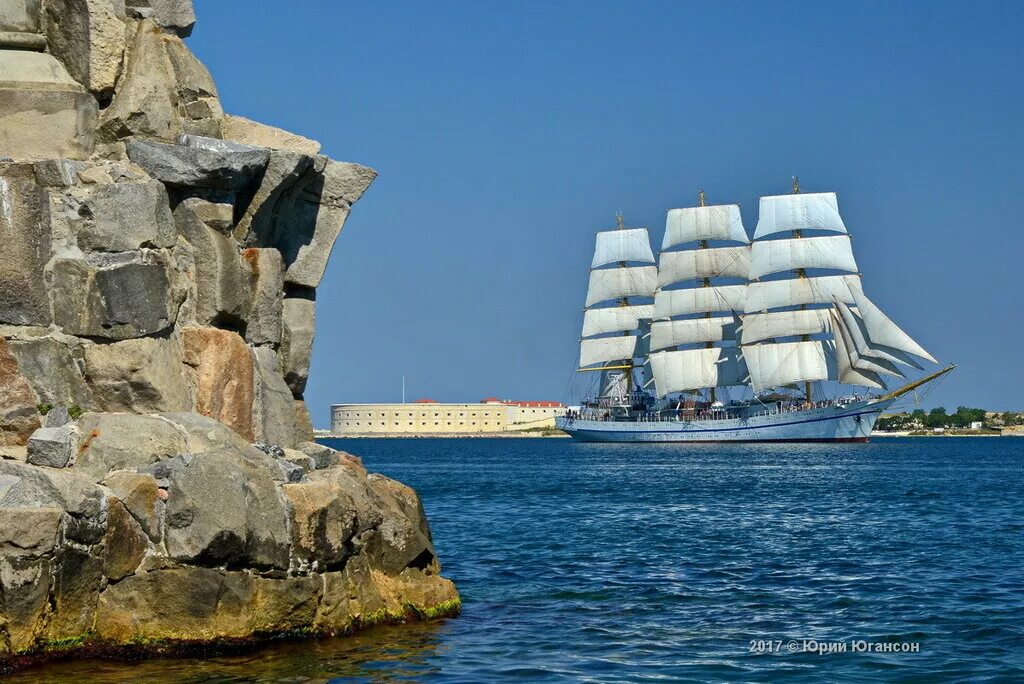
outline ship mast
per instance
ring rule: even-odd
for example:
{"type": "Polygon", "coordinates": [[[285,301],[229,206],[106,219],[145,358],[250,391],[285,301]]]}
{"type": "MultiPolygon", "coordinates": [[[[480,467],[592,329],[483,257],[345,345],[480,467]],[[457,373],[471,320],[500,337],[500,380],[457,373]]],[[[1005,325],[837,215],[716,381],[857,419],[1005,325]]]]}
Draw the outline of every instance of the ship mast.
{"type": "Polygon", "coordinates": [[[750,240],[743,227],[738,205],[708,205],[702,189],[698,194],[698,206],[670,209],[667,214],[665,234],[661,250],[648,357],[659,398],[676,392],[691,393],[707,391],[707,397],[715,403],[717,387],[745,386],[746,371],[737,345],[738,321],[736,313],[743,310],[750,263],[750,240]],[[734,279],[742,283],[728,284],[718,279],[734,279]],[[712,246],[712,242],[734,243],[730,246],[712,246]]]}
{"type": "MultiPolygon", "coordinates": [[[[629,367],[625,370],[626,376],[626,391],[627,401],[631,401],[633,378],[633,372],[634,368],[632,359],[628,359],[623,361],[621,365],[629,367]]],[[[621,212],[616,212],[617,230],[621,231],[625,229],[624,217],[621,212]]],[[[619,307],[629,307],[629,298],[624,296],[619,301],[619,307]]],[[[626,268],[626,262],[624,261],[618,261],[619,268],[626,268]]],[[[623,336],[629,336],[631,331],[623,331],[623,336]]]]}
{"type": "MultiPolygon", "coordinates": [[[[698,201],[700,207],[706,207],[706,197],[703,187],[699,192],[698,201]]],[[[716,403],[716,387],[713,386],[709,388],[709,397],[712,404],[716,403]]],[[[710,277],[705,276],[702,281],[702,287],[707,288],[711,287],[711,281],[710,277]]],[[[709,249],[709,240],[704,239],[699,242],[700,249],[709,249]]],[[[704,313],[704,319],[710,319],[713,314],[709,311],[704,313]]],[[[714,348],[713,342],[707,341],[704,348],[714,348]]]]}
{"type": "Polygon", "coordinates": [[[579,371],[601,371],[601,397],[619,396],[624,389],[628,398],[632,394],[634,359],[643,353],[640,348],[641,337],[638,331],[643,321],[651,319],[653,304],[632,304],[631,297],[652,297],[656,287],[657,269],[646,228],[627,228],[621,214],[616,214],[616,229],[598,232],[590,272],[580,349],[579,371]]]}
{"type": "MultiPolygon", "coordinates": [[[[805,381],[804,385],[805,389],[805,403],[810,406],[813,402],[812,381],[805,381]]],[[[796,176],[792,176],[792,194],[800,194],[799,178],[796,176]]],[[[802,280],[806,278],[806,268],[799,268],[794,271],[797,278],[802,280]]],[[[798,229],[792,232],[792,238],[797,239],[802,239],[802,231],[798,229]]],[[[810,340],[810,334],[805,334],[801,336],[801,340],[806,342],[810,340]]],[[[807,310],[807,305],[801,303],[800,310],[807,310]]]]}

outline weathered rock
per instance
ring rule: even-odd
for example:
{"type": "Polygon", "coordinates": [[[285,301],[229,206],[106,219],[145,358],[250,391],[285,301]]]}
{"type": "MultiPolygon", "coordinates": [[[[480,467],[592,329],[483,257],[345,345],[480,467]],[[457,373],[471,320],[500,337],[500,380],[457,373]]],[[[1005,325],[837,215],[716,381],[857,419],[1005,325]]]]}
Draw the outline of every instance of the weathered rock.
{"type": "Polygon", "coordinates": [[[142,413],[168,411],[185,411],[191,408],[188,384],[182,372],[183,362],[181,349],[175,339],[141,338],[110,344],[98,344],[86,348],[86,379],[92,390],[94,407],[101,411],[142,413]]]}
{"type": "Polygon", "coordinates": [[[67,425],[72,421],[68,407],[58,406],[50,409],[46,412],[43,421],[43,427],[48,428],[55,428],[67,425]]]}
{"type": "Polygon", "coordinates": [[[292,516],[293,557],[300,565],[322,571],[338,569],[351,552],[350,542],[357,530],[358,503],[345,495],[344,489],[334,481],[311,481],[284,485],[281,489],[288,501],[292,516]]]}
{"type": "Polygon", "coordinates": [[[138,23],[125,59],[124,71],[111,104],[102,112],[98,134],[105,143],[135,135],[144,135],[166,140],[176,140],[181,133],[181,123],[178,111],[177,83],[172,65],[166,51],[159,27],[151,19],[138,23]]]}
{"type": "MultiPolygon", "coordinates": [[[[47,326],[51,320],[43,269],[50,257],[51,239],[47,204],[44,193],[37,183],[32,164],[0,164],[0,231],[4,241],[0,256],[0,323],[47,326]]],[[[7,151],[5,144],[0,138],[0,150],[7,151]]],[[[0,98],[0,111],[4,107],[0,98]]]]}
{"type": "Polygon", "coordinates": [[[196,20],[192,0],[125,0],[125,5],[134,11],[143,10],[151,10],[137,15],[153,19],[161,27],[182,37],[188,37],[191,33],[196,20]]]}
{"type": "Polygon", "coordinates": [[[269,152],[264,149],[226,149],[218,151],[205,147],[166,144],[133,139],[127,142],[127,153],[130,158],[152,176],[168,185],[204,188],[231,191],[239,191],[252,182],[263,172],[269,158],[269,152]]]}
{"type": "Polygon", "coordinates": [[[18,363],[4,339],[0,337],[0,445],[7,446],[25,445],[31,434],[40,426],[39,416],[36,406],[36,399],[28,382],[20,371],[18,363]]]}
{"type": "Polygon", "coordinates": [[[225,115],[221,125],[223,138],[245,144],[280,150],[286,150],[312,156],[318,154],[320,150],[320,142],[271,126],[250,120],[241,116],[225,115]]]}
{"type": "Polygon", "coordinates": [[[280,249],[287,267],[286,282],[312,288],[318,287],[322,277],[333,246],[345,223],[352,203],[358,200],[376,176],[376,171],[357,164],[328,161],[318,188],[306,186],[305,191],[318,190],[318,207],[311,231],[308,221],[303,223],[304,230],[283,232],[276,246],[280,249]]]}
{"type": "Polygon", "coordinates": [[[19,368],[33,390],[38,402],[56,406],[90,408],[92,404],[92,393],[84,378],[84,352],[78,343],[73,348],[57,336],[48,336],[18,340],[11,339],[8,343],[11,351],[17,359],[19,368]]]}
{"type": "Polygon", "coordinates": [[[73,79],[61,63],[50,54],[20,50],[0,50],[0,148],[4,155],[17,159],[32,159],[66,157],[74,159],[86,159],[94,149],[97,105],[92,95],[73,79]]]}
{"type": "Polygon", "coordinates": [[[297,398],[294,403],[295,407],[295,438],[298,443],[307,442],[312,442],[315,438],[315,433],[308,408],[304,400],[297,398]]]}
{"type": "Polygon", "coordinates": [[[0,6],[0,31],[15,32],[38,33],[40,29],[39,15],[40,11],[40,0],[5,0],[0,6]]]}
{"type": "Polygon", "coordinates": [[[75,471],[83,473],[96,482],[102,482],[114,471],[145,469],[160,461],[187,452],[187,445],[185,437],[176,425],[159,417],[124,413],[85,413],[78,423],[79,437],[75,444],[78,454],[75,464],[75,471]]]}
{"type": "Polygon", "coordinates": [[[196,298],[195,309],[196,322],[205,325],[213,324],[245,331],[246,319],[252,306],[254,277],[247,264],[240,257],[237,244],[232,237],[209,226],[200,219],[196,209],[205,209],[210,203],[192,197],[178,205],[173,215],[179,232],[194,248],[196,298]]]}
{"type": "Polygon", "coordinates": [[[7,460],[0,460],[0,507],[59,507],[68,514],[64,530],[65,537],[79,543],[94,544],[101,539],[106,523],[106,493],[104,489],[91,482],[89,478],[73,468],[58,469],[44,468],[7,460]]]}
{"type": "Polygon", "coordinates": [[[108,501],[107,527],[102,551],[103,573],[110,581],[118,581],[135,572],[145,555],[148,545],[148,538],[140,526],[120,500],[111,496],[108,501]]]}
{"type": "Polygon", "coordinates": [[[284,285],[283,278],[283,265],[280,252],[273,249],[248,248],[241,254],[251,273],[252,283],[252,300],[251,307],[246,317],[246,340],[253,344],[280,344],[282,336],[282,316],[284,285]]]}
{"type": "Polygon", "coordinates": [[[255,399],[253,403],[253,413],[254,433],[257,440],[285,447],[292,447],[295,443],[295,417],[292,394],[283,379],[277,354],[268,347],[258,347],[253,350],[255,382],[255,399]]]}
{"type": "Polygon", "coordinates": [[[67,159],[53,159],[34,162],[33,167],[37,183],[45,187],[54,187],[65,188],[71,186],[75,183],[79,169],[84,167],[86,163],[67,159]]]}
{"type": "Polygon", "coordinates": [[[79,548],[69,546],[65,546],[59,552],[56,558],[52,592],[53,596],[53,613],[46,631],[47,641],[54,642],[78,639],[90,631],[95,618],[96,606],[103,577],[101,559],[79,548]]]}
{"type": "Polygon", "coordinates": [[[211,451],[227,451],[239,453],[248,449],[250,445],[249,441],[223,423],[213,418],[196,413],[165,413],[160,416],[174,424],[185,433],[189,453],[196,454],[211,451]]]}
{"type": "Polygon", "coordinates": [[[125,48],[125,32],[123,3],[119,4],[113,0],[47,0],[45,6],[45,30],[50,51],[66,66],[72,77],[94,93],[107,97],[112,92],[120,72],[125,48]]]}
{"type": "MultiPolygon", "coordinates": [[[[367,479],[368,485],[382,504],[383,520],[376,535],[369,542],[368,551],[377,559],[382,569],[389,574],[398,573],[408,567],[434,571],[438,569],[428,525],[418,495],[410,487],[379,474],[370,474],[367,479]]],[[[317,471],[325,474],[332,471],[317,471]]]]}
{"type": "Polygon", "coordinates": [[[173,325],[177,309],[176,302],[172,302],[167,256],[158,252],[128,253],[109,255],[94,255],[88,259],[58,258],[53,262],[51,295],[55,322],[68,334],[116,340],[124,340],[160,332],[173,325]]]}
{"type": "Polygon", "coordinates": [[[35,431],[28,440],[27,447],[27,462],[31,465],[59,468],[67,467],[74,459],[78,445],[77,432],[72,425],[64,425],[59,427],[42,427],[35,431]]]}
{"type": "Polygon", "coordinates": [[[233,224],[233,206],[228,203],[216,203],[195,197],[188,197],[177,206],[174,212],[187,211],[207,226],[222,233],[229,234],[233,224]]]}
{"type": "Polygon", "coordinates": [[[259,639],[286,633],[339,633],[377,622],[457,612],[458,596],[450,582],[441,578],[419,501],[408,488],[368,474],[358,458],[311,444],[312,428],[303,398],[313,334],[313,291],[348,212],[375,175],[370,169],[321,157],[317,142],[238,117],[225,117],[211,74],[180,40],[195,18],[189,0],[0,0],[0,160],[10,155],[33,162],[0,161],[0,430],[0,669],[17,654],[33,657],[70,644],[146,650],[148,640],[202,642],[226,638],[259,639]]]}
{"type": "Polygon", "coordinates": [[[248,246],[276,246],[281,240],[282,233],[298,230],[304,233],[311,233],[315,223],[315,211],[304,198],[303,189],[311,185],[318,187],[320,178],[319,171],[325,161],[298,152],[274,150],[269,153],[269,160],[259,186],[234,230],[234,236],[248,246]]]}
{"type": "Polygon", "coordinates": [[[114,252],[135,250],[144,247],[171,247],[176,243],[175,224],[170,209],[166,190],[161,182],[151,181],[144,183],[121,183],[100,185],[87,196],[79,210],[82,219],[77,230],[77,244],[84,251],[99,251],[114,252]]]}
{"type": "Polygon", "coordinates": [[[293,393],[300,395],[304,392],[308,377],[315,331],[315,302],[312,298],[289,297],[283,300],[283,328],[281,350],[280,354],[285,381],[293,393]]]}
{"type": "Polygon", "coordinates": [[[111,490],[138,523],[149,539],[157,544],[161,538],[161,521],[162,505],[157,482],[152,474],[121,470],[110,472],[102,483],[111,490]]]}
{"type": "Polygon", "coordinates": [[[307,473],[316,469],[316,463],[313,458],[296,449],[285,448],[283,450],[284,454],[283,459],[294,465],[302,469],[303,473],[307,473]]]}
{"type": "Polygon", "coordinates": [[[22,508],[0,507],[0,556],[7,559],[20,558],[37,558],[51,554],[57,545],[61,522],[64,515],[63,509],[58,507],[26,507],[22,508]]]}
{"type": "Polygon", "coordinates": [[[276,493],[276,480],[281,474],[274,459],[252,447],[237,454],[213,451],[195,455],[187,466],[171,473],[168,491],[165,537],[169,556],[180,561],[212,566],[245,564],[250,567],[288,569],[289,539],[284,505],[276,493]]]}
{"type": "Polygon", "coordinates": [[[194,387],[195,411],[203,415],[211,417],[230,427],[247,440],[252,441],[255,437],[253,421],[253,410],[255,393],[252,355],[244,340],[234,332],[212,328],[187,328],[182,331],[183,360],[193,371],[192,383],[194,387]]]}
{"type": "Polygon", "coordinates": [[[314,459],[315,469],[322,469],[332,467],[339,464],[337,455],[339,452],[310,440],[311,441],[300,442],[297,446],[298,450],[314,459]]]}

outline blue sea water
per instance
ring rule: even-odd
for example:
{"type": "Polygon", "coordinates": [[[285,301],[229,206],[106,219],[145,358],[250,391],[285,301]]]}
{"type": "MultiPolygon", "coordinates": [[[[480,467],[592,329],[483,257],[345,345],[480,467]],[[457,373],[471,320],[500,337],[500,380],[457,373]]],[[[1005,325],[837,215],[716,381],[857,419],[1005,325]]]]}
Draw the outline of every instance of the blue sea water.
{"type": "Polygon", "coordinates": [[[93,661],[51,665],[17,676],[35,681],[253,681],[322,681],[337,677],[369,681],[718,681],[981,682],[1024,681],[1024,438],[912,438],[876,440],[862,445],[587,445],[562,439],[350,440],[329,442],[362,457],[367,467],[412,485],[422,497],[445,574],[456,582],[465,601],[462,616],[439,623],[375,629],[351,638],[274,645],[251,653],[207,660],[175,660],[128,664],[93,661]],[[858,643],[916,645],[916,653],[853,652],[858,643]],[[846,644],[847,652],[812,653],[815,644],[846,644]]]}

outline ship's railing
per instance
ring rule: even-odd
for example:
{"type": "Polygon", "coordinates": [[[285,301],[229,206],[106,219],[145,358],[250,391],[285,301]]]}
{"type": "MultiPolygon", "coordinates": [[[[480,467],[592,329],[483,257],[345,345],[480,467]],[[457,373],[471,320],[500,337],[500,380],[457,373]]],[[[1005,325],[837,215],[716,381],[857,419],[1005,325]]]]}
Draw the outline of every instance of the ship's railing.
{"type": "Polygon", "coordinates": [[[762,404],[764,410],[751,412],[748,407],[731,407],[700,409],[691,408],[673,409],[656,411],[628,410],[623,405],[600,406],[588,406],[578,411],[569,411],[565,416],[571,420],[634,422],[682,422],[728,420],[743,416],[748,418],[778,415],[813,409],[843,406],[862,400],[862,397],[842,397],[837,399],[822,400],[809,404],[802,402],[774,402],[770,404],[762,404]]]}

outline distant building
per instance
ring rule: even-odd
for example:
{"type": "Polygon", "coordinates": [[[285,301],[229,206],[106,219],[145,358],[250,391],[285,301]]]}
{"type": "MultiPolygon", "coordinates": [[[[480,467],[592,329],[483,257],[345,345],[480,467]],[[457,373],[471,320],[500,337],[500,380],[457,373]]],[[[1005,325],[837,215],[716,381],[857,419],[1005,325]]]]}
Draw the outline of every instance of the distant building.
{"type": "Polygon", "coordinates": [[[530,402],[504,401],[491,397],[476,403],[440,403],[430,399],[421,399],[408,403],[335,404],[331,408],[331,433],[341,435],[464,434],[491,433],[554,427],[554,418],[565,413],[566,407],[559,402],[539,401],[530,402]]]}

